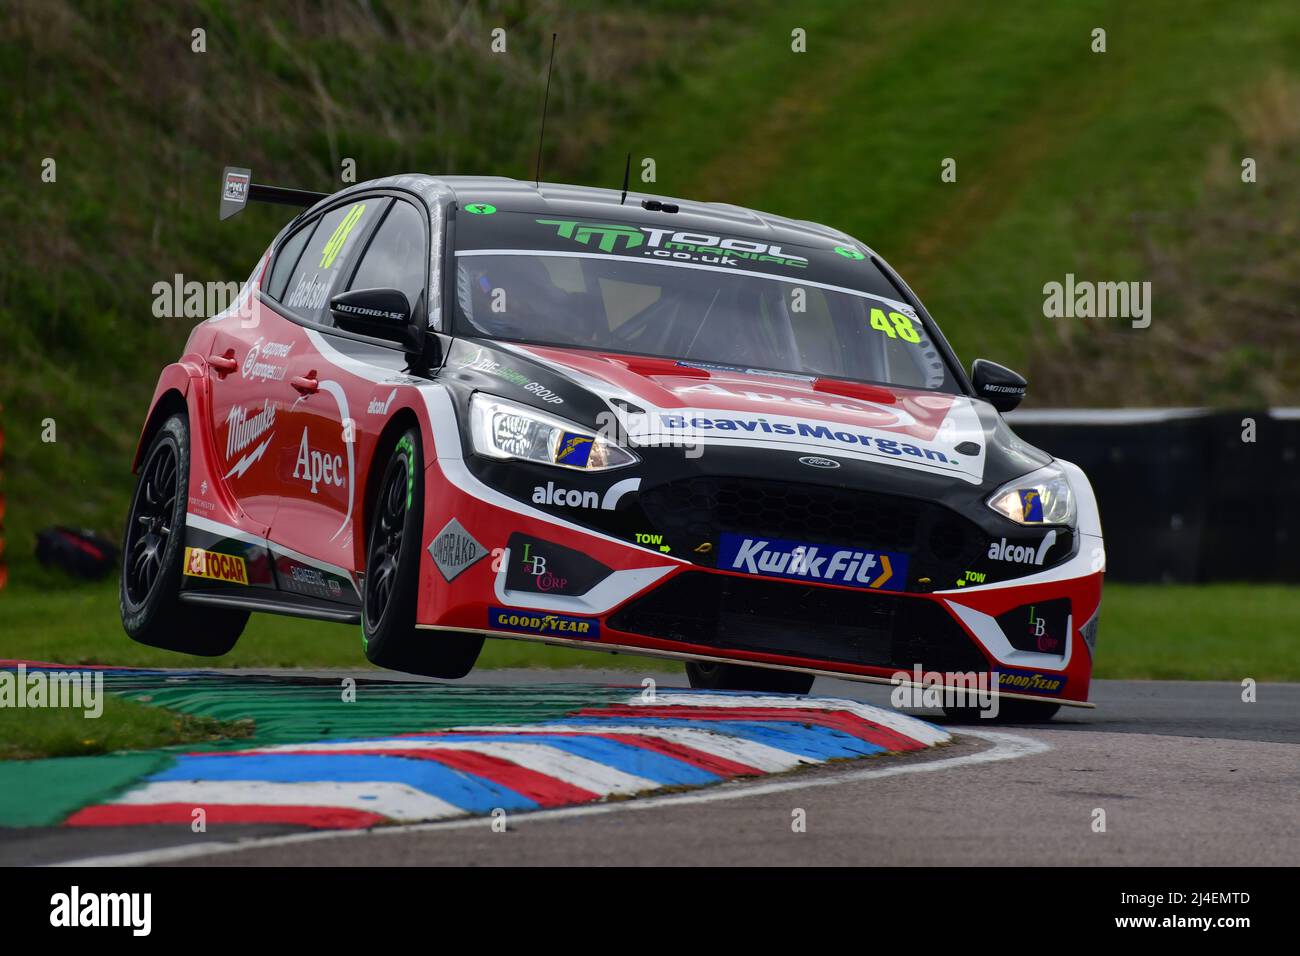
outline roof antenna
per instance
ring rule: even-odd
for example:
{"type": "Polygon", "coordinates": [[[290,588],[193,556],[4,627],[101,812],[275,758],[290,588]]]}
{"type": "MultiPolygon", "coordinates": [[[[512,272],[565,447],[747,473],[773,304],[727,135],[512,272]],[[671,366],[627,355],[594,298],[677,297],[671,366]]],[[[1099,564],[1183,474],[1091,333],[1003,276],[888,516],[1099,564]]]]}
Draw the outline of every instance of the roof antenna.
{"type": "Polygon", "coordinates": [[[549,89],[554,57],[556,38],[556,34],[552,33],[552,42],[543,107],[535,174],[535,186],[540,188],[540,175],[545,124],[549,95],[549,89]]]}
{"type": "Polygon", "coordinates": [[[620,205],[624,205],[628,191],[630,172],[630,151],[627,155],[627,159],[625,167],[625,173],[622,186],[622,192],[620,201],[620,205]]]}

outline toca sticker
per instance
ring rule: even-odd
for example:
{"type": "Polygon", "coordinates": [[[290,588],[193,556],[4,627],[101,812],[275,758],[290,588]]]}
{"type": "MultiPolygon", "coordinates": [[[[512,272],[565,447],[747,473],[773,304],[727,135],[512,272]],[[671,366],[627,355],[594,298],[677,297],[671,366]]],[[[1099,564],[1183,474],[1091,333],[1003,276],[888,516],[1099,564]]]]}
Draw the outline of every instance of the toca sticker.
{"type": "Polygon", "coordinates": [[[190,547],[185,549],[184,572],[185,576],[200,577],[225,582],[245,585],[249,583],[246,563],[242,557],[190,547]]]}

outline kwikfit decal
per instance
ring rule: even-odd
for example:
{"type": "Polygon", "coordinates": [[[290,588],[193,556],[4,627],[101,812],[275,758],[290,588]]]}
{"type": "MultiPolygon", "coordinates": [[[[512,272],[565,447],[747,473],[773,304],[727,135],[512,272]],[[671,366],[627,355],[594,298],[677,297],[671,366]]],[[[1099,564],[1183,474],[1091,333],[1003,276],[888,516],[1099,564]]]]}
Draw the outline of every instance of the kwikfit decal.
{"type": "Polygon", "coordinates": [[[717,568],[762,576],[814,581],[863,589],[904,590],[907,578],[908,556],[902,553],[833,547],[772,538],[760,538],[724,533],[721,538],[717,568]]]}
{"type": "Polygon", "coordinates": [[[1043,565],[1046,555],[1056,540],[1058,534],[1054,529],[1047,532],[1038,547],[1019,545],[1010,545],[1004,536],[1000,541],[991,542],[988,551],[988,557],[993,560],[1039,566],[1043,565]]]}

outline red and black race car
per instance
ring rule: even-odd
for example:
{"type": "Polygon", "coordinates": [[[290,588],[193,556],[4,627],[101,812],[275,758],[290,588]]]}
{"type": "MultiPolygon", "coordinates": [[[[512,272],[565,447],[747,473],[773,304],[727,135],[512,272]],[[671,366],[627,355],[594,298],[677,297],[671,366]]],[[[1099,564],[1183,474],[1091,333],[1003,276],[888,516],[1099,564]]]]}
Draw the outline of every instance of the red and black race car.
{"type": "Polygon", "coordinates": [[[1096,503],[1082,471],[1018,440],[999,415],[1021,401],[1024,378],[981,359],[967,376],[924,306],[874,251],[835,229],[731,206],[489,177],[394,176],[327,195],[254,184],[248,169],[225,170],[222,218],[254,199],[307,206],[273,241],[231,308],[200,324],[158,382],[133,466],[139,476],[125,538],[120,610],[127,633],[140,643],[213,656],[233,647],[253,610],[361,625],[366,656],[383,667],[452,679],[468,673],[487,635],[682,659],[695,687],[807,692],[815,675],[955,684],[973,673],[994,680],[1004,711],[1036,719],[1087,699],[1105,556],[1096,503]]]}

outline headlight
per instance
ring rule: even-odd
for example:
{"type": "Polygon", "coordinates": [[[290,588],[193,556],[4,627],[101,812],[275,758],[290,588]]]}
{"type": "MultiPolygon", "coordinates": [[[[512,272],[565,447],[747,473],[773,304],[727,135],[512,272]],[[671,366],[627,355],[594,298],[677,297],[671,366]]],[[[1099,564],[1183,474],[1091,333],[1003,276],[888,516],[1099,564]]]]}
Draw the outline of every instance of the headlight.
{"type": "Polygon", "coordinates": [[[991,508],[1013,521],[1023,525],[1042,525],[1053,524],[1074,525],[1076,520],[1076,507],[1072,490],[1063,472],[1053,464],[1007,483],[992,495],[987,502],[991,508]]]}
{"type": "Polygon", "coordinates": [[[511,403],[477,392],[471,399],[471,430],[474,449],[478,454],[501,459],[519,459],[587,472],[611,470],[640,461],[634,454],[584,428],[548,415],[536,409],[511,403]]]}

